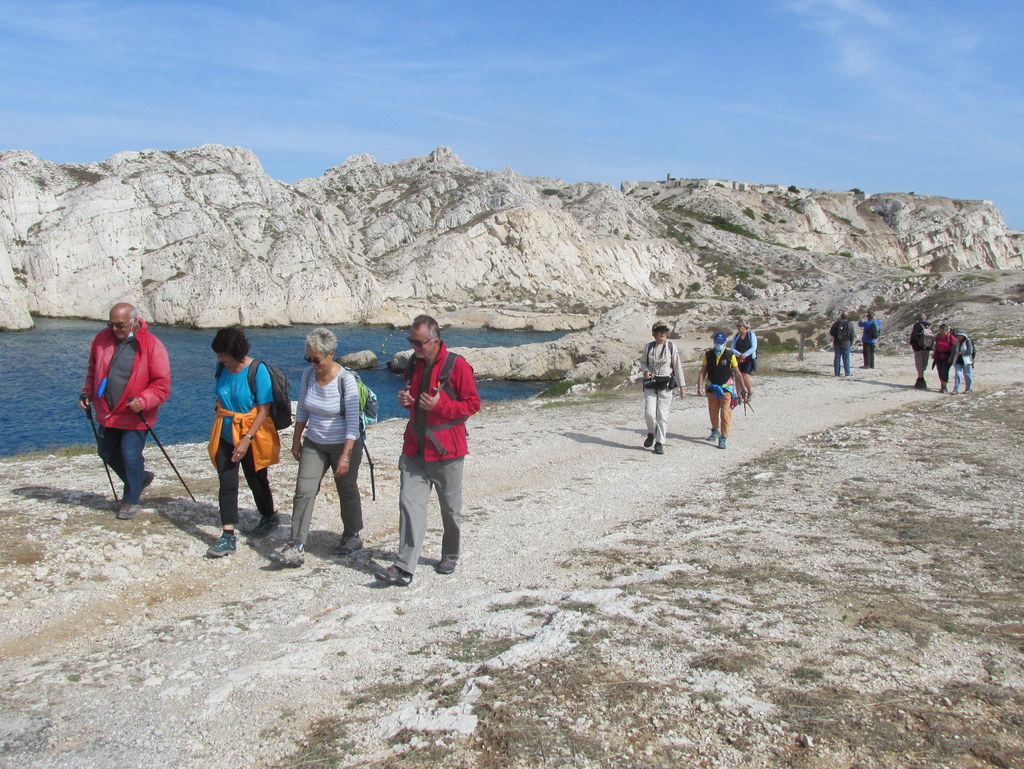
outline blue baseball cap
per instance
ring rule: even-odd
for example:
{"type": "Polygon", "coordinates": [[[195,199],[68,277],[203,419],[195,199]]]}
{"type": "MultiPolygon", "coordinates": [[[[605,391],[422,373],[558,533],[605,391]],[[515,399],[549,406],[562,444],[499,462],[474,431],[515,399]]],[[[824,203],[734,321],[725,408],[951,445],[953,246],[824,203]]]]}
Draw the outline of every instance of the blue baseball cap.
{"type": "Polygon", "coordinates": [[[717,332],[713,338],[713,342],[717,344],[720,343],[725,343],[727,340],[727,335],[723,332],[717,332]]]}

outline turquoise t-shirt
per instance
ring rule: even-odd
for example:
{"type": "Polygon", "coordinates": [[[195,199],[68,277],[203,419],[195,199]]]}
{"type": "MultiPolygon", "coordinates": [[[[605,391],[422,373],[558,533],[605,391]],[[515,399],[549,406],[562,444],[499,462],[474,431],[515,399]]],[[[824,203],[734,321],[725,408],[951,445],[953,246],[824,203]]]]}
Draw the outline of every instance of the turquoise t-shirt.
{"type": "MultiPolygon", "coordinates": [[[[255,402],[248,381],[249,365],[233,375],[225,368],[216,381],[215,388],[216,396],[223,408],[238,413],[248,413],[256,405],[273,403],[273,395],[271,378],[266,366],[259,366],[255,376],[256,392],[255,402]]],[[[224,418],[222,432],[222,439],[233,444],[233,438],[230,420],[224,418]]]]}

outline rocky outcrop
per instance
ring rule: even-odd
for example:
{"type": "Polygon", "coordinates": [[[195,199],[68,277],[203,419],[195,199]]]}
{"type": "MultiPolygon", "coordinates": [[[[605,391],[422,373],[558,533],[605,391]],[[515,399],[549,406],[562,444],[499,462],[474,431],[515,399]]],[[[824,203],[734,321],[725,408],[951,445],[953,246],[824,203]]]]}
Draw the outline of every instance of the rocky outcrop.
{"type": "MultiPolygon", "coordinates": [[[[461,354],[471,361],[477,379],[532,380],[558,380],[591,381],[629,370],[643,345],[650,337],[650,330],[654,316],[652,307],[630,302],[604,314],[592,329],[571,333],[555,341],[522,345],[514,347],[452,348],[453,352],[461,354]]],[[[412,353],[408,350],[397,353],[388,363],[388,369],[394,372],[405,371],[412,353]]]]}
{"type": "Polygon", "coordinates": [[[32,314],[103,319],[114,300],[134,301],[150,321],[201,326],[360,322],[403,325],[424,310],[451,321],[470,315],[492,327],[583,328],[601,313],[628,302],[728,299],[821,306],[823,285],[878,275],[878,264],[949,270],[1020,265],[1021,235],[1007,231],[998,210],[986,203],[906,195],[862,197],[851,193],[770,193],[712,187],[667,189],[627,186],[625,193],[602,184],[524,177],[509,169],[485,172],[466,165],[447,148],[397,163],[381,163],[358,154],[322,176],[289,185],[270,179],[248,149],[209,145],[177,152],[126,152],[90,165],[58,165],[21,151],[0,152],[0,329],[28,328],[32,314]],[[740,276],[734,264],[749,265],[756,278],[740,276]]]}

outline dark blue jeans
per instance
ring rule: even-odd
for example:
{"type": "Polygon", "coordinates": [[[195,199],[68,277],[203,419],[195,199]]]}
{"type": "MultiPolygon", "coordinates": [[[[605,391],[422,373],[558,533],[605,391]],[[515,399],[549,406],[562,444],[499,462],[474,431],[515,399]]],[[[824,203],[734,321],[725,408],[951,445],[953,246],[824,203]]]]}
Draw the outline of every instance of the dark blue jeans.
{"type": "Polygon", "coordinates": [[[851,346],[842,346],[836,345],[834,348],[834,371],[836,376],[839,376],[841,372],[841,364],[845,371],[845,376],[850,376],[851,352],[851,346]]]}
{"type": "Polygon", "coordinates": [[[130,430],[107,427],[101,427],[98,432],[98,454],[122,481],[124,485],[122,504],[137,504],[141,495],[145,470],[143,452],[148,436],[147,430],[130,430]]]}

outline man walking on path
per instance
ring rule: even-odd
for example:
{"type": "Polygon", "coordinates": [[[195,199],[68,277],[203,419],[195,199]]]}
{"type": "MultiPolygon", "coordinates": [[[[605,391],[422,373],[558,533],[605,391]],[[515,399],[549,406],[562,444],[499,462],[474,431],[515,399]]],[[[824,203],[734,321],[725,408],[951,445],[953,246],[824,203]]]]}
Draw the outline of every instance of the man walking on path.
{"type": "Polygon", "coordinates": [[[918,389],[928,389],[924,377],[934,340],[934,336],[930,328],[930,323],[927,318],[927,313],[921,312],[918,316],[912,329],[909,341],[913,351],[917,376],[914,387],[918,389]]]}
{"type": "Polygon", "coordinates": [[[855,329],[847,311],[842,311],[838,319],[832,324],[829,332],[834,352],[834,372],[837,377],[841,376],[841,364],[847,378],[851,376],[850,364],[851,349],[855,339],[855,329]]]}
{"type": "Polygon", "coordinates": [[[125,484],[117,516],[121,520],[132,519],[137,513],[140,494],[153,480],[153,474],[145,471],[143,451],[148,435],[143,419],[151,426],[156,422],[158,408],[170,395],[170,373],[168,355],[162,343],[151,333],[136,307],[127,303],[118,303],[111,308],[107,328],[97,334],[91,345],[87,372],[79,403],[84,410],[94,406],[100,428],[98,434],[98,454],[125,484]]]}
{"type": "Polygon", "coordinates": [[[644,444],[647,449],[653,445],[655,454],[663,454],[669,412],[671,407],[675,390],[678,386],[679,397],[685,397],[685,382],[678,350],[674,344],[668,341],[669,326],[657,322],[652,329],[654,340],[646,345],[642,360],[643,371],[644,413],[648,431],[644,444]]]}
{"type": "Polygon", "coordinates": [[[862,330],[863,365],[860,368],[869,369],[874,369],[875,353],[877,341],[880,334],[881,321],[876,320],[870,311],[866,313],[865,318],[859,321],[858,325],[862,330]]]}
{"type": "MultiPolygon", "coordinates": [[[[726,349],[727,335],[723,332],[716,332],[713,337],[713,348],[706,351],[698,378],[697,389],[698,396],[706,393],[711,424],[711,432],[707,439],[710,443],[717,441],[719,449],[726,449],[731,426],[732,398],[737,395],[736,389],[743,381],[737,356],[731,351],[726,349]],[[706,392],[704,387],[705,379],[708,383],[706,392]]],[[[748,390],[744,395],[748,400],[752,393],[748,390]]]]}
{"type": "Polygon", "coordinates": [[[481,408],[471,365],[464,358],[448,351],[440,336],[437,320],[422,314],[413,320],[408,340],[414,352],[406,372],[407,385],[397,396],[399,404],[411,412],[405,433],[403,451],[399,461],[400,483],[399,552],[392,566],[376,571],[377,579],[389,585],[405,586],[411,583],[426,532],[428,499],[432,488],[437,490],[443,525],[441,557],[434,570],[441,574],[450,574],[455,570],[460,551],[460,520],[464,458],[468,451],[465,422],[481,408]]]}

